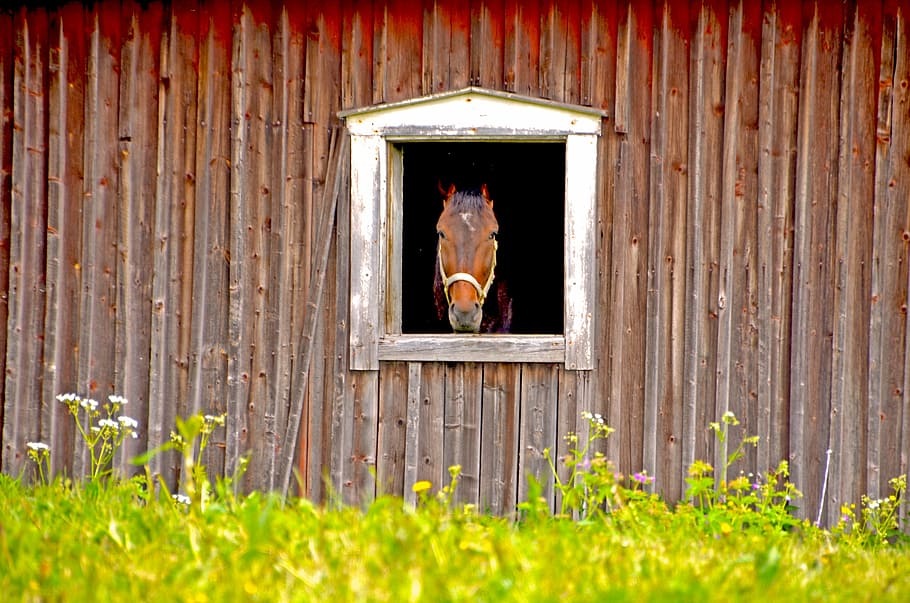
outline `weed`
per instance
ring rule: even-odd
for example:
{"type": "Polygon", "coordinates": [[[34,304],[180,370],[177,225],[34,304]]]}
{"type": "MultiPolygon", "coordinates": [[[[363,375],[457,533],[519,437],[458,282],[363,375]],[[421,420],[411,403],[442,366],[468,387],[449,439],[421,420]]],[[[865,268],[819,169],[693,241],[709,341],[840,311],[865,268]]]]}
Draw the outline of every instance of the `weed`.
{"type": "Polygon", "coordinates": [[[126,398],[112,394],[102,406],[96,400],[71,393],[57,395],[56,399],[67,407],[74,420],[76,428],[90,455],[90,469],[88,477],[90,481],[95,482],[110,475],[113,471],[111,463],[115,453],[126,437],[137,438],[138,421],[124,415],[118,415],[120,409],[128,403],[126,398]]]}

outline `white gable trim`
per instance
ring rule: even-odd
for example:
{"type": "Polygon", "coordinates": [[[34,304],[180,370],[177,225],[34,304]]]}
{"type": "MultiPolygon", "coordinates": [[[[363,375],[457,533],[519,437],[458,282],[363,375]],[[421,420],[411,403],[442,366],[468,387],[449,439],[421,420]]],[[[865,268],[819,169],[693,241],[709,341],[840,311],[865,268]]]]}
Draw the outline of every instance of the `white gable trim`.
{"type": "Polygon", "coordinates": [[[563,362],[569,370],[593,369],[592,334],[594,310],[594,266],[597,165],[597,138],[601,132],[602,111],[473,87],[401,102],[341,112],[351,136],[351,241],[350,366],[352,370],[378,370],[380,360],[488,361],[492,358],[518,362],[563,362]],[[562,140],[566,144],[564,261],[565,265],[564,334],[514,337],[402,335],[400,313],[401,253],[401,179],[400,158],[391,142],[426,140],[562,140]]]}

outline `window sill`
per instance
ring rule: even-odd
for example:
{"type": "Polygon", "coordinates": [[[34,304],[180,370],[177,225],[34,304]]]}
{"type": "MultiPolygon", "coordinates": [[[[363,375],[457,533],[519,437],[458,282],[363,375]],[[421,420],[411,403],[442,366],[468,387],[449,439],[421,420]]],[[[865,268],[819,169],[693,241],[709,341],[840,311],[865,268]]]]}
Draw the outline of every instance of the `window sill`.
{"type": "Polygon", "coordinates": [[[564,363],[566,358],[565,349],[565,337],[561,335],[463,334],[447,334],[443,335],[387,335],[379,339],[378,352],[380,361],[501,362],[564,363]]]}

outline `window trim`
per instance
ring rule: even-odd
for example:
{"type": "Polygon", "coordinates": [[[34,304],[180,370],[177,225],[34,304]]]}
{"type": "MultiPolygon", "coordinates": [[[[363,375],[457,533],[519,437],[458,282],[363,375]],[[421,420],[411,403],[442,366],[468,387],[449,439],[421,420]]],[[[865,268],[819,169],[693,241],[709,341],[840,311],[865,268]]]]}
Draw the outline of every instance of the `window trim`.
{"type": "Polygon", "coordinates": [[[529,362],[563,363],[568,370],[593,370],[592,337],[594,309],[595,210],[597,189],[597,143],[604,111],[473,87],[396,103],[340,112],[351,135],[351,221],[350,370],[378,370],[380,360],[428,361],[529,362]],[[396,143],[430,141],[521,142],[559,141],[565,143],[564,335],[441,335],[401,334],[400,300],[386,298],[386,292],[401,292],[401,256],[402,160],[396,143]]]}

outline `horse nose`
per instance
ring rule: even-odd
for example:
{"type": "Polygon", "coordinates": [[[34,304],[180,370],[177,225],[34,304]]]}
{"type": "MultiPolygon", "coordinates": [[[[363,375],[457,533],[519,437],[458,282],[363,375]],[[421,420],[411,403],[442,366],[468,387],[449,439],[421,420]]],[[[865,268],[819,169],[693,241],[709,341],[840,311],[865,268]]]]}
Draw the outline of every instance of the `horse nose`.
{"type": "Polygon", "coordinates": [[[480,302],[475,301],[464,304],[457,304],[453,301],[449,307],[449,319],[452,327],[455,331],[462,332],[479,332],[482,315],[480,302]]]}

